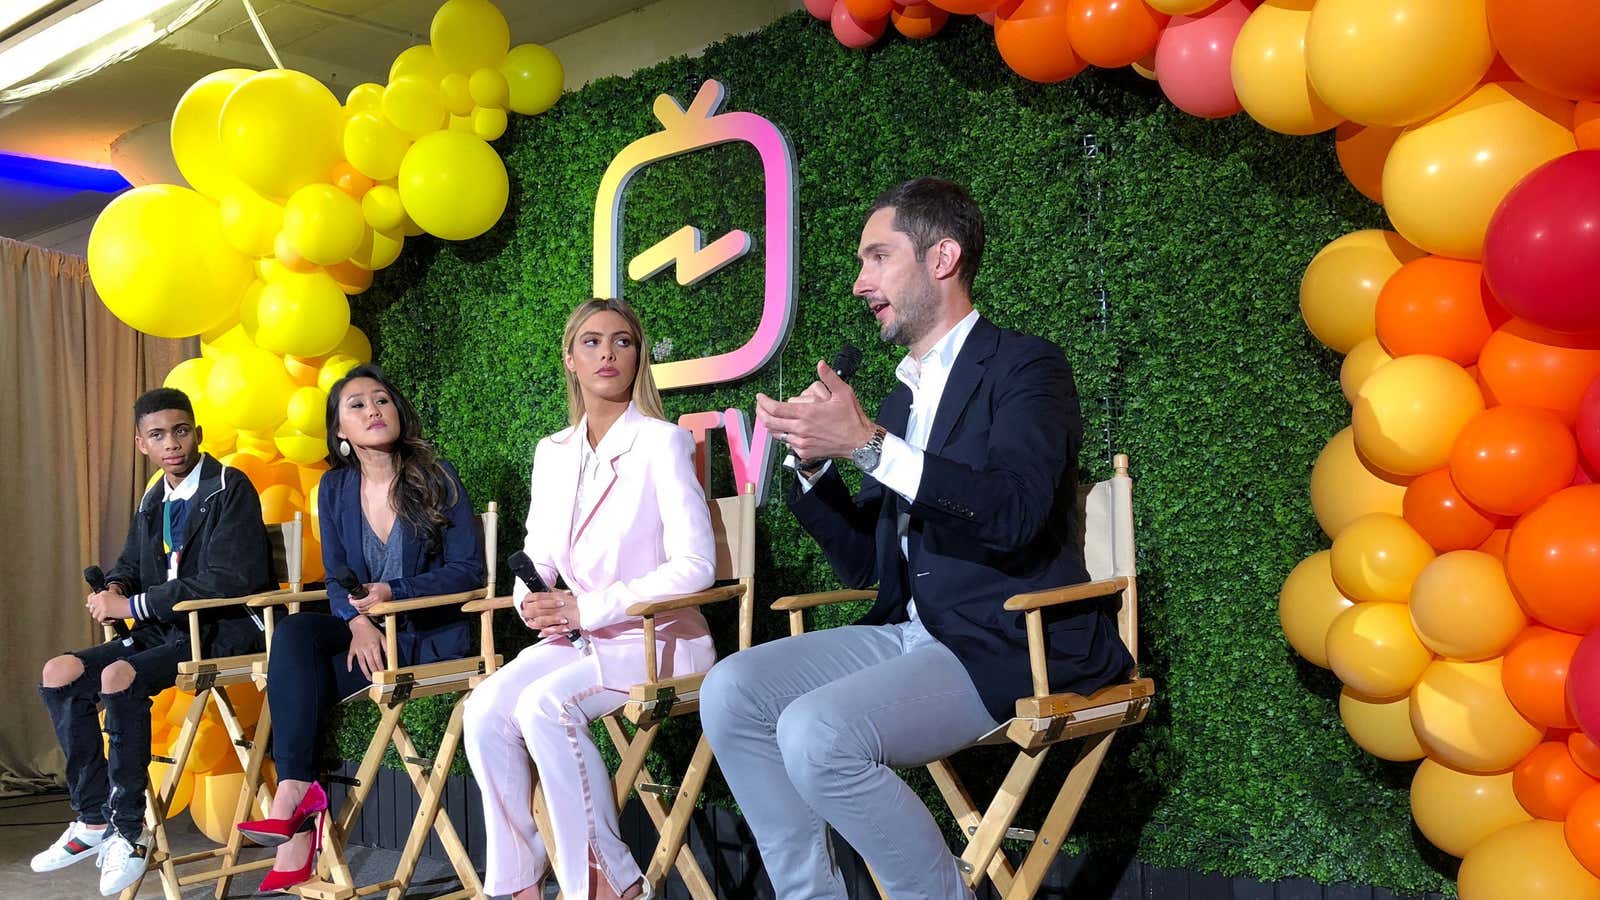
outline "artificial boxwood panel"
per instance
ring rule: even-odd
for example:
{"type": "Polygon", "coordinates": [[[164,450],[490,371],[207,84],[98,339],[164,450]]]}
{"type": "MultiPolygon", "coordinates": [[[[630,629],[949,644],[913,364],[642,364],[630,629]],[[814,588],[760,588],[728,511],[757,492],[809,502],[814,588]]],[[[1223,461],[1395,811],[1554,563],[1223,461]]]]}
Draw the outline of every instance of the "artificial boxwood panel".
{"type": "MultiPolygon", "coordinates": [[[[1090,71],[1061,86],[1034,86],[1007,73],[986,25],[962,18],[930,42],[889,41],[868,53],[845,51],[825,28],[798,12],[757,33],[573,92],[539,118],[518,118],[498,145],[512,177],[506,216],[488,235],[456,245],[419,237],[354,305],[387,370],[409,393],[442,453],[458,466],[479,509],[492,497],[502,504],[501,557],[520,544],[534,443],[565,424],[559,340],[568,310],[590,294],[593,202],[604,168],[628,142],[659,129],[650,107],[662,91],[686,104],[707,77],[728,85],[730,109],[754,111],[780,124],[795,146],[800,174],[799,311],[781,358],[740,383],[669,393],[668,414],[752,406],[755,393],[795,394],[844,340],[868,351],[855,383],[871,409],[891,388],[900,350],[878,343],[872,318],[850,293],[862,215],[874,194],[904,177],[937,173],[969,185],[987,215],[989,247],[975,289],[978,307],[997,323],[1055,339],[1074,364],[1085,416],[1084,478],[1106,477],[1109,449],[1132,454],[1141,574],[1142,663],[1161,691],[1148,723],[1119,739],[1076,830],[1078,845],[1111,857],[1270,879],[1300,876],[1413,890],[1450,890],[1451,864],[1415,835],[1407,807],[1410,768],[1380,763],[1353,746],[1338,724],[1336,680],[1291,653],[1276,623],[1276,590],[1297,560],[1326,545],[1309,510],[1307,479],[1314,456],[1348,416],[1336,382],[1338,360],[1309,337],[1296,312],[1297,278],[1316,249],[1340,234],[1381,223],[1381,212],[1344,183],[1329,139],[1270,135],[1241,115],[1225,122],[1197,121],[1164,103],[1154,85],[1125,72],[1090,71]]],[[[735,227],[751,231],[761,254],[761,175],[755,149],[735,143],[647,167],[627,193],[624,260],[687,223],[713,238],[735,227]]],[[[746,261],[685,289],[666,276],[624,287],[655,343],[667,339],[674,360],[736,348],[759,318],[760,264],[746,261]]],[[[761,510],[760,609],[780,594],[835,586],[825,562],[776,497],[761,510]]],[[[407,715],[420,744],[433,746],[449,712],[446,703],[421,701],[407,715]]],[[[977,794],[997,781],[1005,757],[985,751],[960,763],[977,794]]],[[[360,751],[376,711],[353,707],[338,738],[346,757],[360,751]]],[[[691,720],[658,743],[679,768],[695,734],[691,720]]],[[[732,492],[721,436],[713,441],[715,492],[732,492]]],[[[780,615],[758,613],[758,641],[783,633],[780,615]]],[[[507,654],[527,643],[507,616],[500,633],[507,654]]],[[[847,623],[860,609],[819,612],[817,627],[847,623]]],[[[731,644],[730,609],[712,617],[725,653],[731,644]]],[[[925,776],[908,773],[917,788],[938,802],[925,776]]],[[[1059,782],[1070,751],[1045,780],[1059,782]]],[[[718,783],[710,802],[732,802],[718,783]]]]}

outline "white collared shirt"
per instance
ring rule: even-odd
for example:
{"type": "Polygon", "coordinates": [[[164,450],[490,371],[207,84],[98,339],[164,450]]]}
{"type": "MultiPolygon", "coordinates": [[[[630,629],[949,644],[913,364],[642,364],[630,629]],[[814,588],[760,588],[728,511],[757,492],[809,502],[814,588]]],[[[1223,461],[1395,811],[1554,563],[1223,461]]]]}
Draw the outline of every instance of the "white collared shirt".
{"type": "MultiPolygon", "coordinates": [[[[608,471],[605,463],[617,455],[615,444],[622,439],[620,425],[622,417],[618,418],[601,438],[598,446],[591,446],[588,435],[587,418],[586,414],[580,421],[573,437],[580,442],[579,469],[573,507],[572,533],[574,537],[582,523],[603,494],[604,473],[608,471]]],[[[628,409],[633,409],[631,402],[628,409]]],[[[627,409],[622,415],[627,415],[627,409]]]]}
{"type": "MultiPolygon", "coordinates": [[[[204,455],[176,487],[171,486],[164,474],[160,478],[163,489],[163,503],[179,500],[186,501],[192,499],[198,488],[204,455]]],[[[148,619],[150,614],[145,602],[145,593],[141,592],[130,599],[130,611],[136,620],[148,619]]],[[[181,551],[167,553],[167,573],[166,578],[169,582],[177,577],[181,551]]]]}

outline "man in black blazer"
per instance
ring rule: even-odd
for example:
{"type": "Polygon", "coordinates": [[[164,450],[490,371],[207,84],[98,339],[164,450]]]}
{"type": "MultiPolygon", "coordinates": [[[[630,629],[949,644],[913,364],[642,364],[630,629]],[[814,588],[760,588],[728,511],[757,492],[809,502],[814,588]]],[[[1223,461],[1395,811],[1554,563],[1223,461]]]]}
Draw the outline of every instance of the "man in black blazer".
{"type": "MultiPolygon", "coordinates": [[[[1014,700],[1032,692],[1023,615],[1002,608],[1009,596],[1086,581],[1076,510],[1076,462],[1083,432],[1071,368],[1054,343],[996,327],[973,310],[970,290],[985,243],[981,211],[964,189],[945,180],[922,178],[895,186],[873,203],[857,252],[862,266],[853,290],[879,322],[882,340],[909,348],[896,373],[902,384],[884,400],[876,423],[867,417],[851,388],[820,362],[817,381],[788,403],[758,396],[758,417],[789,449],[797,475],[787,502],[842,579],[850,587],[878,586],[877,602],[857,624],[763,644],[718,663],[703,684],[701,706],[706,732],[757,839],[779,898],[845,898],[844,888],[825,842],[830,824],[869,862],[890,897],[971,897],[931,815],[892,768],[927,764],[965,746],[1011,717],[1014,700]],[[862,489],[852,498],[832,460],[848,460],[862,472],[862,489]]],[[[1128,676],[1132,661],[1102,610],[1058,612],[1047,624],[1050,685],[1054,690],[1087,693],[1128,676]]]]}

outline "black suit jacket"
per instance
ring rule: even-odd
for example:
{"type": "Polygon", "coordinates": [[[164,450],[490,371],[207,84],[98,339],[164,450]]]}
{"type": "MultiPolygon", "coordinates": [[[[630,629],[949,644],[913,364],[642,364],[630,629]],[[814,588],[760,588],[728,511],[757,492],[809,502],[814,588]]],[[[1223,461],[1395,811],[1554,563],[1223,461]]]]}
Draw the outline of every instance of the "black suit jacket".
{"type": "MultiPolygon", "coordinates": [[[[980,317],[967,338],[946,381],[925,452],[922,478],[912,503],[868,476],[853,499],[834,466],[807,492],[793,484],[787,501],[801,523],[818,541],[840,580],[855,588],[878,584],[878,600],[859,624],[905,622],[911,597],[927,630],[960,658],[991,715],[1001,723],[1013,716],[1015,699],[1032,694],[1024,615],[1003,610],[1010,596],[1088,581],[1078,535],[1076,460],[1082,443],[1082,422],[1071,368],[1059,348],[1044,339],[1001,329],[980,317]],[[897,522],[901,510],[909,511],[908,558],[901,555],[897,522]]],[[[1103,609],[1081,606],[1045,615],[1051,691],[1087,693],[1127,677],[1133,662],[1103,609]]],[[[906,434],[911,389],[902,384],[883,402],[877,422],[897,436],[906,434]]]]}

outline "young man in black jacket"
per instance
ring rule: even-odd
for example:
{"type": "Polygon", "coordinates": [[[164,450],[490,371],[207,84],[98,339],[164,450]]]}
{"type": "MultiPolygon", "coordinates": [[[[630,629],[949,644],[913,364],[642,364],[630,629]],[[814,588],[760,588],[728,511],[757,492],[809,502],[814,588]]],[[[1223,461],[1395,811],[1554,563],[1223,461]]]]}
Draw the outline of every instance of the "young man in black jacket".
{"type": "MultiPolygon", "coordinates": [[[[172,608],[185,600],[241,596],[272,588],[271,553],[256,489],[240,471],[224,466],[199,450],[202,435],[189,400],[180,390],[155,389],[136,400],[136,447],[162,468],[163,476],[144,495],[117,563],[106,575],[106,589],[87,595],[85,606],[98,623],[135,620],[127,636],[50,659],[43,668],[40,692],[66,757],[66,777],[76,818],[56,842],[31,860],[34,872],[57,870],[84,858],[101,857],[100,893],[111,897],[138,880],[146,869],[150,837],[142,833],[150,756],[150,698],[174,684],[179,662],[191,656],[187,617],[172,608]],[[103,704],[110,757],[103,753],[97,710],[103,704]]],[[[209,655],[235,655],[261,651],[264,636],[258,618],[240,607],[204,613],[200,635],[209,655]]]]}

